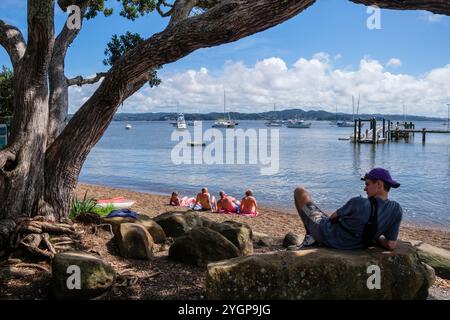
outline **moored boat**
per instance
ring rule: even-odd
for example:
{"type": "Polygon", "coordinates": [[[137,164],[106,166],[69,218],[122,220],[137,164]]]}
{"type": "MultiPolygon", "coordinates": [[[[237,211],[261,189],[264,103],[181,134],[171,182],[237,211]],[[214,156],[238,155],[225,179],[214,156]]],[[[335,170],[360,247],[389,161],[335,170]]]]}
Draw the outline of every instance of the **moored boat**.
{"type": "Polygon", "coordinates": [[[310,128],[312,123],[310,122],[306,122],[303,120],[289,120],[286,125],[287,128],[310,128]]]}

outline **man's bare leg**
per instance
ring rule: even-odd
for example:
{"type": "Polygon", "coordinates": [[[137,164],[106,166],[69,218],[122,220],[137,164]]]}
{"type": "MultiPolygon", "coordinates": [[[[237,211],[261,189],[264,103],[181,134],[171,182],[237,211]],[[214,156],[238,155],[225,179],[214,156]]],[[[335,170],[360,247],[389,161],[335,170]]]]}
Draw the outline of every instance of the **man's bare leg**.
{"type": "Polygon", "coordinates": [[[304,222],[305,217],[303,216],[302,209],[304,205],[309,203],[313,201],[308,191],[303,187],[299,187],[295,189],[294,194],[295,205],[299,215],[302,220],[304,227],[306,231],[306,235],[307,235],[311,234],[307,227],[305,221],[304,222]]]}
{"type": "Polygon", "coordinates": [[[301,213],[301,210],[305,204],[312,202],[312,199],[308,191],[303,187],[297,187],[294,192],[294,196],[296,208],[299,214],[301,213]]]}

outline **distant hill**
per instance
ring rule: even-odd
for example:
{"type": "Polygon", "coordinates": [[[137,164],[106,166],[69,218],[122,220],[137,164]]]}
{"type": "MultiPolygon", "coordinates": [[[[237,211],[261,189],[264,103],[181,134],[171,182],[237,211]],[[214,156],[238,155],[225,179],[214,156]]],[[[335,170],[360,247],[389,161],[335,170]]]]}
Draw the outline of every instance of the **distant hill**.
{"type": "MultiPolygon", "coordinates": [[[[284,120],[296,118],[296,117],[307,120],[320,120],[331,121],[336,120],[336,114],[329,112],[320,110],[314,111],[305,111],[301,109],[290,109],[285,110],[256,113],[246,113],[230,112],[231,118],[237,120],[258,120],[275,119],[284,120]]],[[[176,117],[176,113],[160,112],[156,113],[117,113],[114,117],[113,121],[161,121],[174,120],[176,117]]],[[[187,121],[194,120],[214,120],[223,117],[223,113],[214,112],[210,113],[185,113],[184,116],[187,121]]],[[[365,114],[363,114],[356,116],[365,119],[375,117],[378,119],[385,118],[394,121],[402,121],[405,115],[365,114]]],[[[406,115],[407,121],[442,121],[443,118],[406,115]]],[[[337,116],[338,120],[342,120],[351,121],[353,118],[352,114],[338,113],[337,116]]]]}

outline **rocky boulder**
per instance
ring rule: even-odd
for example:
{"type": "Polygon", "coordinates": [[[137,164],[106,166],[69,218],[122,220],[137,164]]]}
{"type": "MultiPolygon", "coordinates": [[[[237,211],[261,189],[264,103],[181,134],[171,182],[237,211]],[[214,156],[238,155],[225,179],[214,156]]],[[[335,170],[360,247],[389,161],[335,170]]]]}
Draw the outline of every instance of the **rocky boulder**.
{"type": "Polygon", "coordinates": [[[141,224],[133,223],[121,223],[118,231],[115,236],[119,249],[121,256],[127,258],[139,259],[148,260],[153,257],[153,251],[152,251],[154,242],[151,236],[145,228],[141,224]]]}
{"type": "Polygon", "coordinates": [[[295,234],[291,232],[289,232],[285,237],[283,241],[283,247],[287,248],[288,247],[292,245],[300,245],[302,242],[302,238],[298,235],[295,234]]]}
{"type": "Polygon", "coordinates": [[[213,230],[218,232],[234,244],[239,250],[242,255],[251,255],[253,252],[253,236],[251,227],[247,224],[241,223],[234,221],[224,221],[226,222],[213,224],[209,227],[213,230]]]}
{"type": "Polygon", "coordinates": [[[138,223],[142,225],[148,232],[152,237],[154,242],[160,244],[160,243],[164,243],[166,240],[166,235],[164,231],[161,226],[148,216],[144,215],[140,215],[137,220],[136,223],[138,223]]]}
{"type": "Polygon", "coordinates": [[[434,280],[434,275],[418,258],[415,248],[407,243],[399,243],[397,249],[391,253],[378,248],[371,248],[363,250],[347,251],[319,248],[296,251],[285,251],[237,258],[209,264],[207,273],[206,286],[206,295],[208,299],[327,299],[425,299],[428,295],[428,289],[434,280]]]}
{"type": "Polygon", "coordinates": [[[204,225],[201,217],[197,213],[193,212],[188,212],[170,211],[162,214],[152,219],[161,226],[165,233],[166,237],[178,237],[191,230],[196,227],[200,227],[204,225]]]}
{"type": "Polygon", "coordinates": [[[219,233],[208,228],[201,227],[197,227],[177,238],[169,250],[169,258],[177,261],[202,267],[205,267],[208,263],[232,258],[240,256],[240,252],[236,246],[230,241],[219,233]]]}
{"type": "Polygon", "coordinates": [[[51,283],[52,295],[57,299],[90,299],[98,297],[104,293],[114,284],[116,277],[116,272],[110,264],[98,258],[83,252],[65,252],[56,254],[52,262],[52,278],[51,283]]]}
{"type": "Polygon", "coordinates": [[[129,217],[121,217],[103,218],[101,223],[107,224],[111,224],[113,233],[116,235],[118,233],[120,225],[124,223],[135,223],[140,224],[149,232],[153,239],[154,243],[164,243],[166,240],[166,236],[161,226],[148,216],[142,214],[136,219],[129,217]]]}
{"type": "Polygon", "coordinates": [[[412,245],[416,248],[420,259],[425,263],[432,267],[435,271],[436,275],[446,279],[450,279],[450,251],[437,247],[431,245],[420,241],[411,241],[412,245]]]}
{"type": "Polygon", "coordinates": [[[106,218],[102,218],[102,223],[105,224],[109,224],[112,226],[112,230],[115,236],[118,233],[120,225],[123,223],[137,223],[137,219],[136,219],[129,217],[116,217],[108,218],[104,217],[106,218]]]}

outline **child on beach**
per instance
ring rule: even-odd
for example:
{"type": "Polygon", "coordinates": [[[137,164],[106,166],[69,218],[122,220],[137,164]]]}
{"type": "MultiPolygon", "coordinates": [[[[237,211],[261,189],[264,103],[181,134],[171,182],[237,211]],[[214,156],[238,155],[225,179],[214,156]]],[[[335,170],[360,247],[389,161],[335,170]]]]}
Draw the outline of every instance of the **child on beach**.
{"type": "Polygon", "coordinates": [[[249,189],[245,191],[245,196],[241,201],[241,208],[240,213],[246,215],[251,215],[256,216],[258,215],[257,206],[257,202],[253,194],[252,190],[249,189]]]}
{"type": "Polygon", "coordinates": [[[169,205],[176,206],[180,206],[180,201],[178,192],[172,192],[171,199],[170,197],[169,205]]]}
{"type": "Polygon", "coordinates": [[[186,196],[181,199],[180,200],[178,192],[173,192],[171,197],[170,200],[170,205],[175,206],[189,207],[193,204],[195,203],[195,198],[192,197],[190,198],[186,196]]]}

